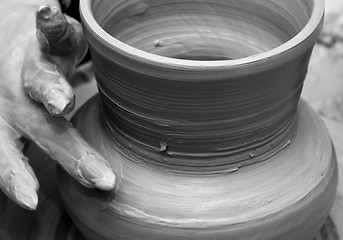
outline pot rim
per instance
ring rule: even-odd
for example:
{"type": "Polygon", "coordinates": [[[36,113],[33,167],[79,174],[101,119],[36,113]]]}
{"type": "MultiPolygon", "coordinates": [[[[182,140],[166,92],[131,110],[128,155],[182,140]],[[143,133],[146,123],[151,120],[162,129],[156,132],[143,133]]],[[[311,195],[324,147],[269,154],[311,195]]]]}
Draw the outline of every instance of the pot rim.
{"type": "Polygon", "coordinates": [[[320,32],[315,30],[321,29],[325,8],[324,0],[312,0],[313,4],[313,9],[310,17],[308,21],[301,31],[292,38],[279,46],[270,50],[243,58],[226,60],[192,60],[172,58],[150,53],[131,46],[115,38],[108,33],[99,25],[94,16],[91,9],[91,0],[80,0],[80,10],[83,21],[83,26],[87,25],[100,40],[101,44],[112,49],[121,55],[142,63],[163,67],[167,67],[170,69],[185,69],[189,68],[196,69],[221,68],[245,66],[253,63],[260,62],[266,63],[266,61],[273,62],[273,66],[277,61],[277,59],[286,53],[289,57],[304,51],[300,51],[299,45],[308,44],[308,41],[313,42],[310,46],[314,45],[320,32]]]}

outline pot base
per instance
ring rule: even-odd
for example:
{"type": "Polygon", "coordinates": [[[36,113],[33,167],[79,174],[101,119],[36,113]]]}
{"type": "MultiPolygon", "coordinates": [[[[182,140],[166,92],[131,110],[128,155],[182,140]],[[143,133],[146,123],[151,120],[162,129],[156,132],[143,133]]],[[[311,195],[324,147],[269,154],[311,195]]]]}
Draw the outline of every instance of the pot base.
{"type": "Polygon", "coordinates": [[[59,171],[59,183],[63,199],[73,220],[88,239],[122,239],[123,233],[132,234],[124,239],[139,239],[138,233],[147,234],[149,239],[162,234],[167,239],[184,239],[192,239],[193,235],[204,240],[219,233],[216,239],[225,239],[230,236],[240,239],[284,239],[311,240],[326,218],[334,198],[337,181],[337,165],[331,142],[325,128],[316,115],[302,100],[299,106],[299,123],[296,136],[289,145],[285,146],[280,154],[259,164],[243,167],[226,175],[212,176],[205,176],[194,178],[182,175],[164,174],[157,168],[148,167],[142,160],[139,165],[129,159],[131,155],[123,155],[113,142],[107,139],[95,139],[90,137],[95,135],[101,138],[106,135],[100,126],[103,122],[98,117],[99,103],[97,98],[92,98],[80,111],[74,119],[79,130],[95,149],[103,149],[104,157],[113,165],[119,187],[114,195],[82,188],[62,171],[59,171]],[[222,206],[207,205],[203,207],[202,203],[210,203],[214,195],[217,202],[224,202],[223,211],[215,215],[218,219],[210,218],[204,220],[203,213],[214,213],[209,208],[218,209],[222,206]],[[163,193],[168,193],[169,184],[173,198],[161,199],[157,192],[149,188],[161,184],[163,193]],[[193,201],[206,197],[206,190],[210,190],[210,201],[193,201]],[[182,196],[190,194],[189,200],[177,201],[179,192],[182,196]],[[275,233],[272,229],[279,229],[279,226],[286,226],[275,233]],[[142,197],[147,192],[151,193],[148,198],[142,197]],[[299,200],[292,200],[300,194],[299,200]],[[263,185],[255,185],[263,180],[263,185]],[[118,233],[111,230],[115,226],[118,233]],[[195,215],[202,211],[202,216],[195,215]],[[190,234],[185,236],[183,230],[190,234]],[[311,185],[317,181],[319,185],[311,185]],[[233,184],[219,184],[223,182],[233,184]],[[201,197],[194,197],[197,193],[201,197]],[[138,211],[142,207],[144,211],[138,211]],[[173,217],[179,214],[179,218],[173,217]],[[202,223],[200,229],[198,223],[202,223]],[[305,187],[306,192],[301,190],[305,187]],[[127,202],[134,205],[129,206],[127,202]],[[270,236],[265,234],[275,234],[270,236]]]}
{"type": "MultiPolygon", "coordinates": [[[[17,231],[15,236],[4,226],[0,227],[1,236],[6,236],[6,240],[28,240],[32,239],[39,240],[85,240],[72,221],[64,208],[57,189],[52,185],[44,190],[45,193],[49,192],[48,197],[41,201],[37,211],[33,212],[26,211],[15,205],[4,195],[0,193],[0,200],[1,206],[6,210],[3,219],[9,219],[6,224],[9,226],[22,226],[17,231]]],[[[330,217],[329,217],[314,240],[341,240],[338,235],[336,229],[335,224],[330,217]]],[[[36,147],[32,147],[34,156],[38,159],[48,158],[36,147]]],[[[38,178],[42,178],[42,175],[49,176],[53,175],[54,171],[50,169],[51,174],[38,174],[38,178]]]]}

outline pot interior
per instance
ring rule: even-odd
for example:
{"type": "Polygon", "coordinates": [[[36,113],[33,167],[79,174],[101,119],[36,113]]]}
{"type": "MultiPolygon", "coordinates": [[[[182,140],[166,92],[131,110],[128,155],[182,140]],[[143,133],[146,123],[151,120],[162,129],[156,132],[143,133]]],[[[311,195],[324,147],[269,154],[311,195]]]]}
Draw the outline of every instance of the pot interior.
{"type": "Polygon", "coordinates": [[[94,0],[91,5],[94,16],[99,25],[112,36],[120,41],[133,47],[150,53],[172,58],[195,60],[225,60],[242,58],[270,50],[288,41],[300,32],[309,20],[313,6],[313,0],[292,0],[288,1],[282,0],[219,0],[215,1],[207,0],[190,0],[186,1],[178,0],[94,0]]]}

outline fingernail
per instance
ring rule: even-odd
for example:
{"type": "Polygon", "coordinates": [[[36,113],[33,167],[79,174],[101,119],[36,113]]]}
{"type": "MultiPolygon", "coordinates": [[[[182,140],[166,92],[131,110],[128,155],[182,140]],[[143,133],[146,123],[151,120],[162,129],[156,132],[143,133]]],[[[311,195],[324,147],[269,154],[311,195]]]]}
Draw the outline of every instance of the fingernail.
{"type": "Polygon", "coordinates": [[[48,6],[44,5],[37,9],[36,18],[37,20],[42,21],[48,21],[50,20],[58,14],[59,14],[60,10],[56,7],[52,6],[48,6]]]}
{"type": "Polygon", "coordinates": [[[74,106],[74,94],[70,94],[73,96],[70,98],[68,98],[65,93],[60,90],[55,89],[51,89],[46,95],[47,102],[46,107],[49,112],[54,115],[60,115],[69,113],[73,108],[74,106]]]}
{"type": "Polygon", "coordinates": [[[94,179],[94,186],[99,189],[106,191],[112,190],[114,188],[115,184],[115,176],[113,172],[108,171],[104,173],[104,177],[101,179],[94,179]]]}
{"type": "Polygon", "coordinates": [[[25,187],[24,188],[14,187],[13,190],[13,194],[18,204],[24,208],[31,210],[35,210],[37,207],[38,201],[38,197],[36,191],[33,190],[33,189],[25,187]]]}
{"type": "Polygon", "coordinates": [[[81,170],[83,177],[92,183],[93,183],[96,188],[107,191],[113,189],[115,184],[115,176],[111,168],[105,165],[105,164],[100,161],[96,160],[94,156],[91,155],[84,158],[81,165],[81,170]]]}

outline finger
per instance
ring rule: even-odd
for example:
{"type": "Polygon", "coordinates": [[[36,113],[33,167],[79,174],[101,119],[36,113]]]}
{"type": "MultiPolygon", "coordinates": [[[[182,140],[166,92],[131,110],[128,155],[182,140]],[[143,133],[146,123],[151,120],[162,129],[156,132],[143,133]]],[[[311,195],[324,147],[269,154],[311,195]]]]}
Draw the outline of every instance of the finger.
{"type": "Polygon", "coordinates": [[[8,197],[21,206],[31,210],[36,209],[38,201],[37,191],[39,187],[37,179],[28,163],[27,159],[18,148],[16,141],[20,136],[14,129],[1,118],[0,119],[0,170],[0,186],[3,191],[8,197]]]}
{"type": "Polygon", "coordinates": [[[51,6],[43,6],[37,10],[36,17],[36,34],[38,43],[34,40],[26,54],[22,70],[22,76],[25,89],[32,98],[39,102],[43,103],[47,110],[54,115],[63,115],[67,114],[73,110],[75,101],[74,93],[71,87],[65,79],[69,77],[74,70],[75,66],[80,62],[86,53],[87,49],[87,45],[83,35],[80,23],[71,18],[66,18],[58,8],[51,6]]]}
{"type": "Polygon", "coordinates": [[[25,57],[21,73],[24,89],[33,99],[43,104],[50,114],[55,115],[63,115],[72,111],[75,103],[75,96],[72,88],[60,72],[57,66],[49,57],[45,55],[39,50],[39,46],[37,42],[33,42],[25,57]]]}
{"type": "Polygon", "coordinates": [[[87,44],[83,34],[81,24],[73,18],[65,16],[58,7],[50,6],[42,6],[37,10],[36,17],[36,35],[41,47],[42,52],[49,55],[58,65],[64,75],[68,78],[73,71],[75,66],[83,59],[87,51],[87,44]]]}
{"type": "Polygon", "coordinates": [[[25,135],[31,139],[49,155],[54,159],[72,176],[85,186],[92,188],[94,187],[103,190],[110,190],[114,188],[115,181],[115,177],[112,169],[108,162],[93,148],[87,144],[80,135],[64,117],[58,117],[49,115],[47,112],[41,110],[38,105],[31,108],[20,108],[20,115],[14,118],[15,124],[22,130],[25,135]]]}

